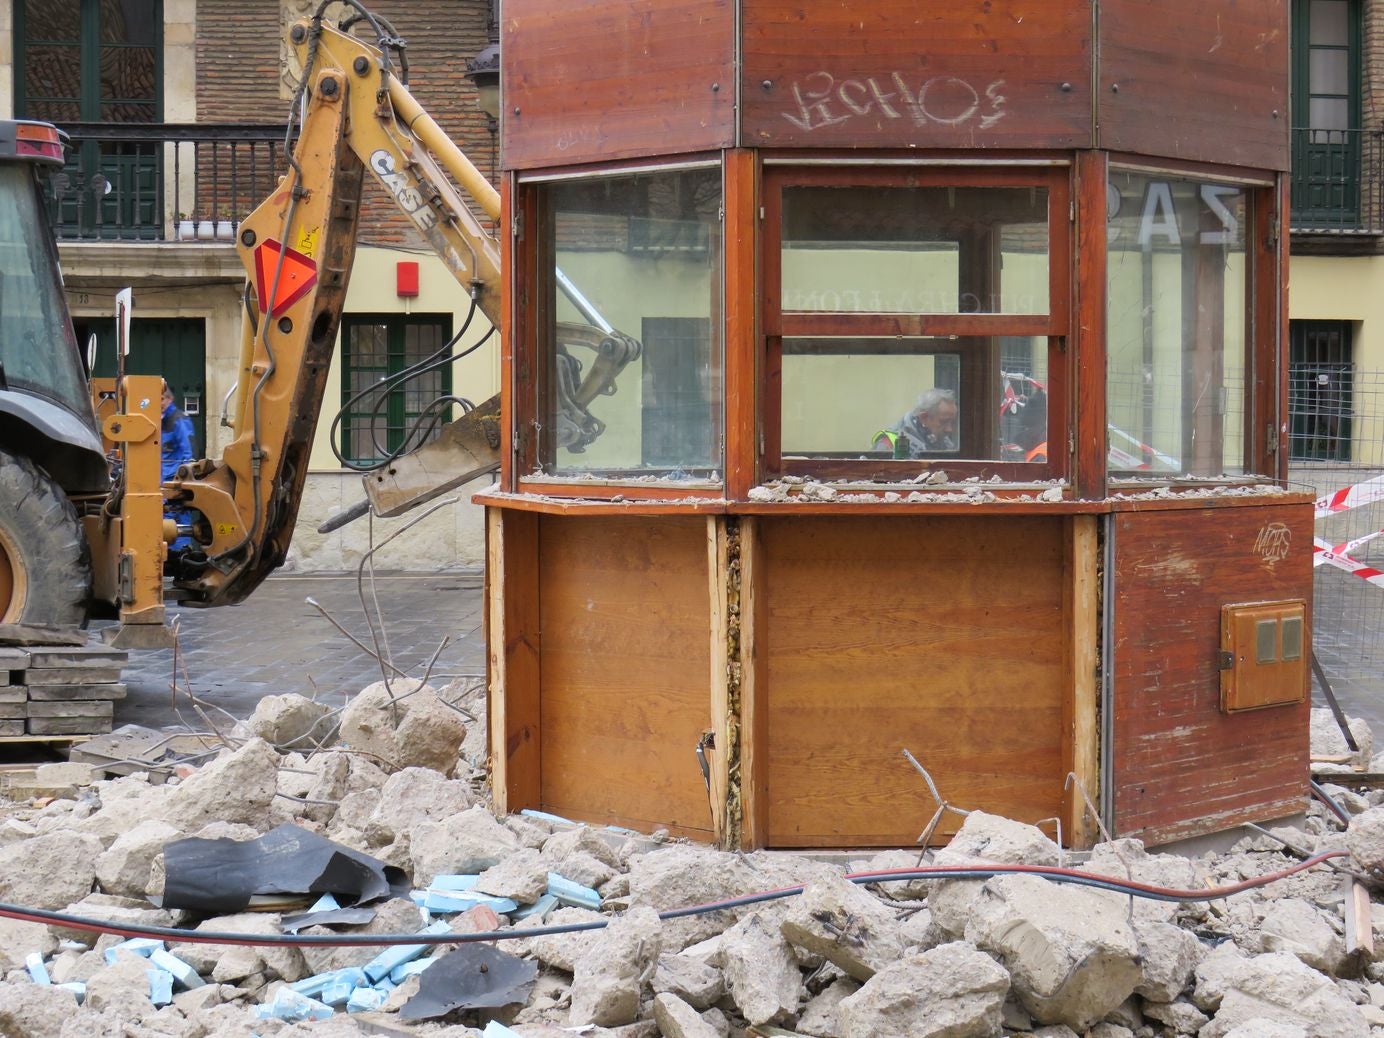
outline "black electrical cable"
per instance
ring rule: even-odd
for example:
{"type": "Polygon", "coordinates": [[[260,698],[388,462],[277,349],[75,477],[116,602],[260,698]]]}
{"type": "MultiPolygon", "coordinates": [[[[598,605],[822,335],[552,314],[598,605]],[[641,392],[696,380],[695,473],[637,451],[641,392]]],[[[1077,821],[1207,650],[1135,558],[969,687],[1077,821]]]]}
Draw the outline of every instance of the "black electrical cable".
{"type": "MultiPolygon", "coordinates": [[[[115,924],[90,917],[0,902],[0,917],[60,926],[71,929],[129,937],[143,937],[176,942],[258,947],[273,946],[321,947],[357,946],[444,945],[521,939],[601,929],[610,924],[608,919],[541,927],[459,933],[272,935],[192,930],[136,924],[115,924]]],[[[1176,890],[1061,867],[991,864],[963,866],[931,866],[846,874],[845,879],[858,884],[911,880],[986,879],[1006,875],[1031,875],[1051,881],[1081,885],[1125,895],[1170,902],[1192,902],[1217,900],[1282,879],[1348,853],[1338,850],[1321,853],[1282,869],[1231,885],[1201,890],[1176,890]]],[[[804,888],[799,885],[658,913],[661,920],[700,915],[802,894],[804,888]]]]}

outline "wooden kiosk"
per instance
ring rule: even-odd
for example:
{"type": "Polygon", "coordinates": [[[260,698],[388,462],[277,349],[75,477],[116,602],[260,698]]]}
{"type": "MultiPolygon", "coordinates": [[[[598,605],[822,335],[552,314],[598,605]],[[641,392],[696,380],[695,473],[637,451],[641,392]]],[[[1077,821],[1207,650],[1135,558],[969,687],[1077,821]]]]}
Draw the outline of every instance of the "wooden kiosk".
{"type": "Polygon", "coordinates": [[[824,0],[506,0],[501,31],[507,302],[503,365],[504,465],[487,507],[492,766],[496,805],[680,834],[737,848],[912,845],[937,807],[903,749],[924,763],[948,802],[1037,823],[1060,818],[1064,842],[1080,846],[1096,835],[1084,788],[1113,832],[1159,843],[1297,812],[1307,803],[1311,497],[1287,489],[1286,312],[1289,14],[1287,0],[965,0],[944,4],[824,0]]]}

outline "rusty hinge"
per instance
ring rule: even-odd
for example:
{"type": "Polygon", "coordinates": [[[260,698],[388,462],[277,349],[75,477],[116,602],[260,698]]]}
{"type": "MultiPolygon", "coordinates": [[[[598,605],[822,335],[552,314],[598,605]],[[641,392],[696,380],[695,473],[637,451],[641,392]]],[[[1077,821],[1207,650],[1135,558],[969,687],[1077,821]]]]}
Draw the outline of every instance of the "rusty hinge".
{"type": "Polygon", "coordinates": [[[512,237],[516,240],[523,239],[523,214],[522,210],[517,210],[512,217],[512,237]]]}

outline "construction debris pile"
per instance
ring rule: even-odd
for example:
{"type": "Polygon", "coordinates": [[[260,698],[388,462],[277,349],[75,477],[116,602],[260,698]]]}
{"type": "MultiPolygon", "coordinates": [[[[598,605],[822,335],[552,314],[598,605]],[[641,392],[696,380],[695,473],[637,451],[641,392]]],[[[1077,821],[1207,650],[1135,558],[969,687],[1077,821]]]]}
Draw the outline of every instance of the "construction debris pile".
{"type": "MultiPolygon", "coordinates": [[[[364,1035],[511,1036],[942,1038],[1011,1034],[1047,1038],[1199,1035],[1205,1038],[1353,1038],[1384,1033],[1384,943],[1370,940],[1384,914],[1359,896],[1360,882],[1384,881],[1384,793],[1351,791],[1348,774],[1327,789],[1351,827],[1315,803],[1301,828],[1249,833],[1227,852],[1194,858],[1148,852],[1135,840],[1114,840],[1072,856],[1035,827],[975,811],[927,865],[951,868],[947,878],[846,879],[848,873],[917,869],[917,850],[850,855],[739,854],[531,813],[496,820],[481,800],[483,695],[398,681],[370,686],[338,713],[295,695],[268,697],[213,758],[156,783],[142,773],[100,780],[86,764],[47,765],[5,805],[0,828],[0,1035],[18,1038],[297,1038],[364,1035]],[[130,936],[139,925],[251,936],[258,946],[130,936]],[[282,942],[286,935],[410,935],[388,945],[302,946],[282,942]],[[14,917],[16,905],[108,921],[115,934],[14,917]],[[1245,883],[1247,890],[1207,900],[1130,896],[1129,889],[1196,891],[1245,883]],[[1306,869],[1300,859],[1334,850],[1349,853],[1306,869]],[[1041,877],[1031,867],[1066,869],[1068,883],[1041,877]],[[1024,867],[972,877],[985,862],[1024,867]],[[466,941],[478,931],[515,939],[466,941]]],[[[1355,727],[1358,754],[1369,760],[1368,728],[1355,727]]]]}

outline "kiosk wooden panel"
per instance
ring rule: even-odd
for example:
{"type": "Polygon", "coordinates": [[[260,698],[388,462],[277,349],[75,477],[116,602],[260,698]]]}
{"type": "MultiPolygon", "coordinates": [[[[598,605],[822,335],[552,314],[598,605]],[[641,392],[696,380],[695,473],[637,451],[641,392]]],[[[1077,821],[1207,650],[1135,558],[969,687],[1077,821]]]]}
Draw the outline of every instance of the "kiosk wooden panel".
{"type": "Polygon", "coordinates": [[[1047,0],[1023,4],[1021,17],[1010,5],[974,0],[919,5],[915,0],[878,0],[847,5],[836,0],[752,0],[742,7],[742,144],[751,147],[1089,147],[1091,142],[1091,9],[1084,4],[1047,0]]]}
{"type": "Polygon", "coordinates": [[[699,517],[607,518],[540,518],[538,599],[542,638],[540,724],[542,808],[564,816],[707,837],[712,833],[709,801],[694,751],[701,734],[710,724],[709,608],[706,521],[699,517]]]}
{"type": "Polygon", "coordinates": [[[1289,156],[1288,0],[1256,0],[1252,3],[1209,3],[1204,0],[1099,0],[1098,146],[1103,149],[1274,170],[1288,170],[1289,156]]]}
{"type": "MultiPolygon", "coordinates": [[[[921,777],[901,754],[906,747],[928,768],[946,799],[962,808],[979,808],[1029,822],[1055,817],[1061,808],[1063,700],[1067,692],[1062,583],[1064,521],[1059,518],[807,518],[761,521],[764,552],[764,639],[768,761],[767,842],[772,846],[888,846],[914,843],[936,808],[921,777]]],[[[958,817],[945,817],[938,835],[955,831],[958,817]]]]}
{"type": "Polygon", "coordinates": [[[1218,655],[1223,604],[1311,598],[1312,507],[1305,505],[1161,511],[1117,515],[1114,520],[1113,728],[1114,827],[1117,834],[1157,842],[1224,829],[1243,821],[1282,817],[1306,807],[1308,764],[1308,702],[1230,715],[1221,711],[1218,655]]]}
{"type": "Polygon", "coordinates": [[[502,151],[506,168],[519,169],[670,152],[686,153],[730,146],[734,141],[735,73],[734,69],[735,25],[733,0],[586,0],[558,3],[547,0],[504,0],[505,45],[502,66],[502,151]]]}

